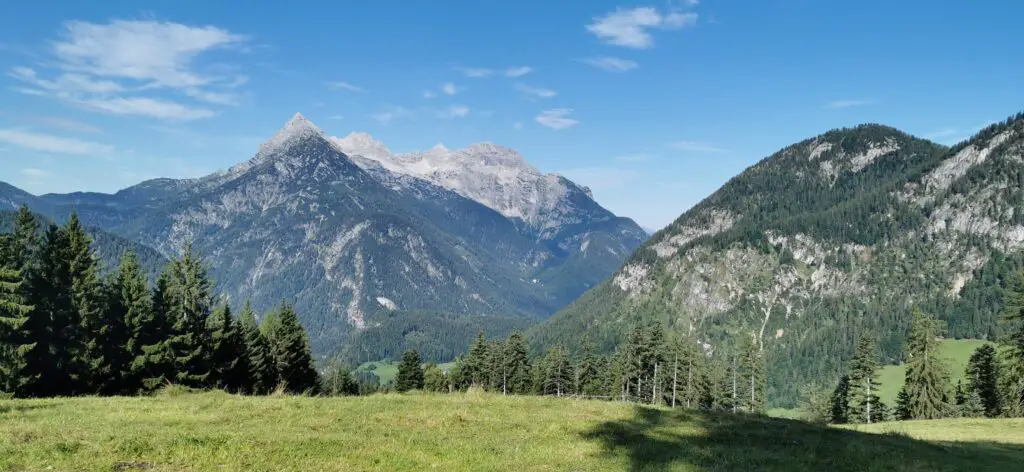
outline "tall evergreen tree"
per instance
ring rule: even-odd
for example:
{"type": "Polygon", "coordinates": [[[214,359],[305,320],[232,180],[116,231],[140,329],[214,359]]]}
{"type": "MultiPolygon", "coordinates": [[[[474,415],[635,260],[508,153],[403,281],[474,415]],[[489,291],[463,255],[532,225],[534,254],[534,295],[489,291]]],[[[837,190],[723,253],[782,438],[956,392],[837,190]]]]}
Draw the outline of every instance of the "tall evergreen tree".
{"type": "Polygon", "coordinates": [[[70,245],[67,233],[52,224],[44,236],[41,247],[34,254],[34,259],[27,262],[24,277],[28,304],[34,307],[23,326],[27,342],[33,347],[25,352],[25,366],[15,393],[22,396],[47,396],[72,395],[80,391],[82,376],[82,349],[81,322],[72,297],[73,286],[69,261],[70,245]]]}
{"type": "Polygon", "coordinates": [[[560,345],[549,350],[544,363],[545,368],[543,387],[543,394],[560,396],[572,394],[572,386],[574,377],[571,364],[565,351],[560,345]]]}
{"type": "Polygon", "coordinates": [[[880,386],[877,377],[879,366],[875,343],[873,339],[865,335],[858,341],[855,355],[851,362],[849,388],[850,401],[849,418],[850,422],[858,422],[873,423],[883,419],[882,415],[883,411],[879,406],[880,400],[877,394],[880,386]]]}
{"type": "Polygon", "coordinates": [[[968,381],[968,389],[972,390],[977,392],[985,409],[985,416],[995,417],[1000,415],[1002,407],[998,387],[998,381],[999,375],[997,353],[995,347],[989,343],[977,348],[971,356],[966,371],[966,377],[968,381]]]}
{"type": "Polygon", "coordinates": [[[483,331],[480,331],[475,339],[462,363],[463,374],[470,385],[478,385],[482,386],[489,382],[491,375],[488,349],[488,345],[483,331]]]}
{"type": "Polygon", "coordinates": [[[584,334],[584,338],[581,344],[581,353],[575,370],[576,378],[575,386],[577,392],[582,395],[590,397],[602,395],[603,382],[599,369],[599,359],[594,352],[594,347],[588,336],[584,334]]]}
{"type": "Polygon", "coordinates": [[[76,319],[80,320],[82,349],[79,355],[83,370],[80,387],[82,391],[107,395],[124,392],[124,378],[130,366],[130,360],[125,347],[128,335],[124,320],[118,310],[109,310],[109,302],[99,276],[99,263],[91,248],[91,241],[76,214],[72,213],[62,229],[68,240],[68,260],[71,283],[71,297],[76,319]]]}
{"type": "Polygon", "coordinates": [[[243,334],[231,313],[230,306],[226,304],[215,310],[210,320],[211,336],[210,364],[211,368],[212,384],[218,388],[231,392],[243,392],[250,383],[249,379],[250,371],[248,363],[247,351],[243,334]]]}
{"type": "Polygon", "coordinates": [[[911,399],[905,387],[903,387],[898,394],[896,402],[895,417],[898,420],[908,420],[913,419],[913,414],[911,408],[911,399]]]}
{"type": "Polygon", "coordinates": [[[261,331],[249,302],[247,300],[241,315],[240,328],[245,342],[249,384],[246,389],[247,392],[257,394],[266,394],[276,388],[278,376],[276,366],[268,339],[261,331]]]}
{"type": "Polygon", "coordinates": [[[850,377],[844,374],[840,379],[830,398],[830,417],[829,422],[836,424],[845,424],[850,422],[850,377]]]}
{"type": "Polygon", "coordinates": [[[151,391],[176,381],[177,375],[174,346],[171,341],[175,334],[174,301],[171,278],[171,268],[169,264],[159,275],[153,288],[150,302],[152,316],[147,320],[149,327],[144,323],[138,326],[139,334],[138,347],[142,352],[136,356],[133,362],[133,370],[140,379],[144,390],[151,391]]]}
{"type": "MultiPolygon", "coordinates": [[[[28,319],[27,315],[32,311],[32,307],[25,305],[20,294],[21,278],[19,272],[8,267],[0,266],[0,392],[14,393],[18,384],[17,381],[22,374],[25,365],[24,356],[33,346],[24,342],[24,326],[28,319]]],[[[7,263],[13,262],[7,259],[7,263]]]]}
{"type": "Polygon", "coordinates": [[[503,393],[518,394],[524,394],[529,392],[530,384],[530,369],[527,344],[521,332],[513,332],[502,347],[503,351],[502,362],[502,379],[503,393]]]}
{"type": "Polygon", "coordinates": [[[399,365],[395,381],[395,390],[399,392],[406,392],[412,390],[422,390],[424,386],[424,373],[421,366],[422,360],[417,351],[413,349],[408,349],[403,355],[402,361],[399,365]]]}
{"type": "Polygon", "coordinates": [[[763,354],[752,336],[748,341],[742,344],[742,352],[740,358],[740,369],[743,382],[743,396],[740,402],[743,408],[749,412],[762,412],[765,407],[765,370],[763,354]]]}
{"type": "Polygon", "coordinates": [[[135,393],[145,389],[144,380],[153,373],[152,361],[146,354],[144,347],[158,344],[166,333],[156,322],[147,282],[134,252],[128,251],[122,257],[117,269],[108,285],[108,318],[119,320],[124,330],[123,358],[119,357],[115,363],[122,374],[122,391],[126,393],[135,393]]]}
{"type": "Polygon", "coordinates": [[[938,320],[925,314],[920,309],[915,309],[906,345],[907,355],[905,388],[910,398],[910,409],[914,419],[934,419],[944,417],[949,410],[948,400],[950,387],[948,371],[944,360],[940,355],[938,338],[940,329],[938,320]]]}
{"type": "Polygon", "coordinates": [[[1003,295],[1003,306],[1000,316],[1000,321],[1003,334],[1001,341],[1004,348],[1000,380],[1001,386],[1002,406],[1009,414],[1016,415],[1024,414],[1024,271],[1011,279],[1003,295]]]}
{"type": "Polygon", "coordinates": [[[203,387],[209,385],[210,376],[209,357],[210,340],[207,324],[213,303],[212,284],[201,258],[193,251],[191,244],[187,244],[181,257],[170,264],[168,284],[165,303],[168,310],[168,318],[173,321],[170,336],[165,340],[174,363],[174,382],[191,387],[203,387]]]}
{"type": "Polygon", "coordinates": [[[280,383],[286,392],[293,393],[315,393],[319,384],[318,374],[313,365],[313,361],[308,342],[307,334],[301,325],[296,314],[290,305],[283,302],[277,313],[278,323],[272,337],[271,350],[275,359],[280,383]]]}

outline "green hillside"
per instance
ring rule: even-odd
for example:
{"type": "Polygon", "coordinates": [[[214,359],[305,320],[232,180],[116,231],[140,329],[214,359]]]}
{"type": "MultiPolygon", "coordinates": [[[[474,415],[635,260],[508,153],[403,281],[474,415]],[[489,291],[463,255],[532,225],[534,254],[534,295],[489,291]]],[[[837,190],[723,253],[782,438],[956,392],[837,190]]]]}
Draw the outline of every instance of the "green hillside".
{"type": "MultiPolygon", "coordinates": [[[[942,354],[948,361],[951,377],[951,385],[955,386],[957,382],[963,379],[966,366],[972,353],[988,342],[981,340],[963,339],[965,340],[943,340],[941,344],[942,354]]],[[[904,384],[905,372],[905,364],[884,366],[880,371],[879,378],[881,386],[879,393],[880,399],[889,406],[895,405],[897,394],[904,384]]]]}
{"type": "Polygon", "coordinates": [[[124,397],[0,401],[0,470],[74,470],[358,471],[362,470],[587,471],[768,471],[817,470],[840,471],[1017,471],[1024,460],[1023,420],[949,420],[939,422],[890,423],[873,428],[871,433],[885,433],[900,426],[902,434],[874,434],[762,417],[644,407],[620,402],[587,401],[548,397],[507,397],[471,393],[455,395],[379,395],[349,398],[282,397],[245,397],[215,392],[128,398],[124,397]],[[912,439],[920,432],[931,440],[912,439]]]}

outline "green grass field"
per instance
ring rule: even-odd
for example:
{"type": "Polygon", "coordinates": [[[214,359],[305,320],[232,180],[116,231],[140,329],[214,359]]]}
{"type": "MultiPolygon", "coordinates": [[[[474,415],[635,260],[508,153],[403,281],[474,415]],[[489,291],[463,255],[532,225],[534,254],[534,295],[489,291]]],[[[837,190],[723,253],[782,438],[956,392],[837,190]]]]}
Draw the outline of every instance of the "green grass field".
{"type": "MultiPolygon", "coordinates": [[[[982,340],[943,340],[940,345],[943,357],[947,359],[950,370],[952,385],[955,386],[958,381],[963,379],[966,366],[972,353],[987,342],[982,340]]],[[[905,365],[891,365],[883,367],[880,371],[879,380],[881,386],[879,390],[879,397],[887,405],[894,408],[897,396],[904,383],[905,373],[905,365]]]]}
{"type": "MultiPolygon", "coordinates": [[[[394,362],[376,361],[362,363],[355,371],[362,371],[371,372],[379,378],[381,385],[387,385],[391,383],[397,375],[398,369],[398,363],[394,362]]],[[[442,370],[452,368],[456,363],[449,363],[437,364],[442,370]]]]}
{"type": "Polygon", "coordinates": [[[88,398],[0,401],[0,470],[84,470],[355,471],[359,470],[602,471],[683,471],[772,470],[885,471],[1024,470],[1024,420],[975,420],[942,423],[908,422],[904,434],[885,434],[885,428],[867,432],[818,426],[785,419],[643,407],[624,403],[535,397],[506,397],[474,393],[449,395],[378,395],[352,398],[244,397],[214,392],[131,398],[88,398]]]}

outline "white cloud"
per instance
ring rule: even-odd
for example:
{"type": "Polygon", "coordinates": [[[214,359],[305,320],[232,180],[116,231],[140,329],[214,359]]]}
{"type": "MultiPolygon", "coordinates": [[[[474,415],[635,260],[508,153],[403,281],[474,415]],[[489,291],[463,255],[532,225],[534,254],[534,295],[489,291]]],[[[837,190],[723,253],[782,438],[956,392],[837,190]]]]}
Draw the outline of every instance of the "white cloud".
{"type": "Polygon", "coordinates": [[[361,92],[365,91],[363,88],[344,81],[330,81],[325,83],[329,90],[347,90],[357,92],[361,92]]]}
{"type": "Polygon", "coordinates": [[[384,125],[388,125],[396,119],[411,117],[413,113],[404,107],[391,106],[383,111],[369,116],[384,125]]]}
{"type": "Polygon", "coordinates": [[[459,71],[465,76],[471,78],[485,78],[490,76],[495,72],[491,69],[485,68],[476,68],[458,67],[455,69],[459,71]]]}
{"type": "Polygon", "coordinates": [[[646,49],[652,47],[654,43],[653,38],[648,30],[653,28],[669,30],[678,29],[695,24],[698,18],[698,14],[691,12],[674,12],[663,14],[653,7],[637,7],[632,9],[619,9],[602,17],[594,17],[594,23],[587,25],[587,29],[605,42],[610,44],[637,49],[646,49]]]}
{"type": "Polygon", "coordinates": [[[451,95],[455,95],[458,91],[457,87],[453,83],[449,82],[442,85],[441,90],[444,94],[451,96],[451,95]]]}
{"type": "Polygon", "coordinates": [[[14,89],[21,93],[54,98],[92,110],[123,115],[146,116],[164,119],[196,119],[215,115],[213,111],[177,102],[168,97],[155,95],[160,91],[169,91],[197,101],[215,105],[234,106],[240,102],[233,90],[247,83],[248,76],[236,73],[232,65],[220,64],[203,68],[196,66],[196,59],[205,53],[222,49],[239,49],[247,41],[246,37],[212,26],[192,26],[168,22],[115,20],[107,23],[76,21],[67,22],[58,40],[51,43],[53,60],[43,63],[58,70],[52,79],[42,77],[37,71],[27,67],[13,67],[8,74],[32,86],[14,89]]]}
{"type": "Polygon", "coordinates": [[[515,89],[523,93],[534,97],[541,98],[550,98],[555,96],[558,94],[553,90],[548,89],[531,87],[521,83],[515,85],[515,89]]]}
{"type": "Polygon", "coordinates": [[[459,118],[467,116],[471,110],[469,108],[463,105],[452,105],[438,112],[438,116],[441,118],[459,118]]]}
{"type": "Polygon", "coordinates": [[[508,77],[520,77],[529,74],[534,70],[528,66],[521,66],[519,67],[510,67],[506,69],[505,74],[508,77]]]}
{"type": "Polygon", "coordinates": [[[588,187],[597,191],[621,188],[627,186],[636,180],[638,174],[635,170],[615,167],[594,166],[590,167],[573,168],[557,172],[557,173],[565,176],[574,182],[588,187]]]}
{"type": "Polygon", "coordinates": [[[671,143],[670,146],[678,150],[695,152],[714,153],[723,153],[728,152],[727,150],[720,148],[708,143],[699,142],[682,140],[671,143]]]}
{"type": "Polygon", "coordinates": [[[434,98],[438,95],[434,92],[429,90],[425,90],[427,91],[424,91],[422,96],[426,99],[434,98]]]}
{"type": "Polygon", "coordinates": [[[114,150],[113,146],[75,139],[15,129],[0,129],[0,142],[4,142],[24,148],[36,151],[64,154],[100,156],[110,155],[114,150]]]}
{"type": "Polygon", "coordinates": [[[840,100],[835,100],[830,102],[825,105],[825,108],[832,109],[842,109],[847,108],[867,105],[871,103],[871,100],[851,99],[844,99],[840,100]]]}
{"type": "Polygon", "coordinates": [[[19,172],[23,175],[29,178],[36,179],[42,179],[48,177],[50,174],[50,172],[45,170],[34,168],[24,168],[19,172]]]}
{"type": "Polygon", "coordinates": [[[100,98],[81,100],[76,100],[75,103],[86,108],[115,115],[146,116],[161,119],[186,121],[211,117],[215,115],[213,111],[206,109],[189,107],[173,101],[158,99],[139,97],[126,98],[122,97],[100,98]]]}
{"type": "Polygon", "coordinates": [[[579,123],[580,121],[566,117],[574,111],[566,108],[560,108],[556,109],[543,110],[535,119],[535,121],[543,125],[556,130],[559,130],[571,127],[579,123]]]}
{"type": "Polygon", "coordinates": [[[630,60],[613,57],[596,57],[583,59],[579,61],[603,70],[611,72],[625,72],[637,68],[638,64],[635,62],[630,60]]]}

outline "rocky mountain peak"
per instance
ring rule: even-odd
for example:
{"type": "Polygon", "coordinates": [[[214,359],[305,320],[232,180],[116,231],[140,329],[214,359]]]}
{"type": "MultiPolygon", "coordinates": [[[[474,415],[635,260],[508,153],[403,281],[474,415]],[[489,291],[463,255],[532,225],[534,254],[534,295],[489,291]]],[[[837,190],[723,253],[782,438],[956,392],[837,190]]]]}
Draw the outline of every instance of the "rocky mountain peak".
{"type": "Polygon", "coordinates": [[[267,153],[275,151],[284,146],[294,139],[310,137],[323,137],[323,131],[313,123],[307,119],[300,113],[296,113],[278,132],[275,136],[260,146],[260,153],[267,153]]]}

